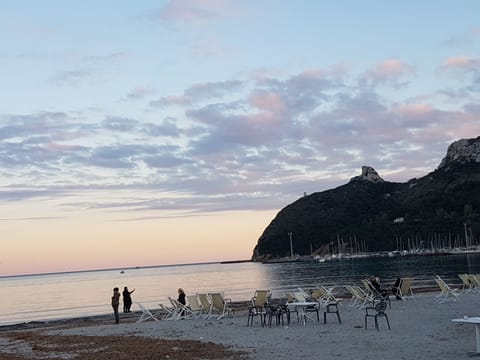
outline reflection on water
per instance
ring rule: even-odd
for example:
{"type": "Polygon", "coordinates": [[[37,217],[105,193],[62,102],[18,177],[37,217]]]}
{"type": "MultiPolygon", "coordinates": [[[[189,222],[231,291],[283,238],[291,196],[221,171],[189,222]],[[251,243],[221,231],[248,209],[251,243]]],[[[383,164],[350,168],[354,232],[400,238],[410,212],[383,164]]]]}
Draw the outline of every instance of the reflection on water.
{"type": "Polygon", "coordinates": [[[397,276],[413,276],[417,284],[434,284],[433,277],[438,274],[451,282],[459,282],[458,273],[480,273],[480,254],[475,254],[463,255],[379,258],[369,258],[318,263],[287,263],[269,264],[251,263],[187,265],[125,270],[124,275],[115,270],[0,278],[0,324],[27,321],[110,313],[110,299],[113,287],[136,289],[133,294],[133,300],[143,303],[149,307],[157,307],[158,303],[167,301],[168,296],[176,297],[178,287],[182,287],[189,294],[222,291],[234,301],[250,299],[256,289],[271,289],[275,297],[281,296],[286,292],[300,287],[307,288],[321,284],[326,285],[358,284],[358,280],[372,274],[379,276],[384,284],[393,283],[397,276]]]}
{"type": "Polygon", "coordinates": [[[452,283],[461,282],[456,274],[465,273],[480,273],[480,254],[436,256],[379,257],[319,263],[293,263],[271,264],[267,265],[268,277],[273,285],[274,295],[280,296],[286,291],[300,287],[308,288],[319,284],[330,286],[348,284],[359,284],[360,279],[373,275],[379,276],[383,284],[392,284],[397,277],[415,277],[415,285],[434,285],[433,277],[438,274],[452,283]]]}

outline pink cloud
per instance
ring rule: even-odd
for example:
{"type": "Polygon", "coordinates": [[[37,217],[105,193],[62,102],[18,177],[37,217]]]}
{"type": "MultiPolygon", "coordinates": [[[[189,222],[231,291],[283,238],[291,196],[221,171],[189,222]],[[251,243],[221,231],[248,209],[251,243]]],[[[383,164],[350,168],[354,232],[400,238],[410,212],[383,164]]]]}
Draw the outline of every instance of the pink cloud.
{"type": "Polygon", "coordinates": [[[248,128],[251,130],[258,129],[258,127],[253,124],[260,125],[270,125],[277,124],[279,121],[278,117],[277,117],[272,113],[268,112],[264,112],[262,113],[258,113],[250,114],[248,117],[250,124],[254,126],[248,128]]]}
{"type": "Polygon", "coordinates": [[[369,75],[378,81],[387,81],[391,79],[396,79],[403,76],[410,75],[415,73],[415,69],[413,66],[406,63],[398,59],[388,59],[376,65],[368,71],[369,75]]]}
{"type": "Polygon", "coordinates": [[[57,143],[50,143],[45,146],[48,150],[61,152],[72,151],[82,150],[83,148],[83,146],[77,145],[61,144],[57,143]]]}
{"type": "Polygon", "coordinates": [[[286,105],[282,98],[277,94],[269,92],[270,93],[262,92],[258,92],[253,94],[249,97],[249,101],[252,105],[261,110],[272,112],[276,113],[284,111],[286,109],[286,105]]]}
{"type": "Polygon", "coordinates": [[[455,56],[457,57],[452,57],[447,59],[442,65],[443,70],[444,69],[457,69],[469,71],[476,70],[480,70],[480,58],[474,58],[467,56],[455,56]]]}
{"type": "Polygon", "coordinates": [[[393,112],[404,116],[417,116],[424,115],[430,113],[434,110],[432,106],[427,104],[419,103],[415,104],[404,104],[396,107],[392,109],[393,112]]]}

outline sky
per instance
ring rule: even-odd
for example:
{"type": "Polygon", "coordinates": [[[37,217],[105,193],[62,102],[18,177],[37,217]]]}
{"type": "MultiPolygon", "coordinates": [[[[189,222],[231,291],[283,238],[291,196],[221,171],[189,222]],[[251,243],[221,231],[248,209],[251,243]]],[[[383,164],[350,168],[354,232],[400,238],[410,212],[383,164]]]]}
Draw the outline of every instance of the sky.
{"type": "Polygon", "coordinates": [[[480,2],[476,0],[439,1],[273,0],[111,0],[53,1],[0,0],[0,276],[77,270],[248,259],[264,229],[281,209],[304,195],[341,186],[360,173],[363,165],[373,166],[384,180],[402,182],[435,171],[452,141],[480,136],[480,2]]]}

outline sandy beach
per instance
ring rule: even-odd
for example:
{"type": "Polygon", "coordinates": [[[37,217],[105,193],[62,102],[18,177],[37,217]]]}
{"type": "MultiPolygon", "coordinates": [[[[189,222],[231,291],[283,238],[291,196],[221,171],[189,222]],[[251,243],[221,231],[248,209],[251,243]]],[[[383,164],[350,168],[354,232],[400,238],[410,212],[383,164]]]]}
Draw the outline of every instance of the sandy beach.
{"type": "Polygon", "coordinates": [[[193,319],[170,321],[151,321],[136,323],[139,313],[132,314],[119,325],[112,324],[108,318],[90,322],[74,321],[53,322],[47,325],[4,327],[0,329],[0,359],[10,360],[27,359],[105,359],[109,358],[124,359],[290,359],[312,358],[333,359],[463,359],[476,349],[475,328],[470,324],[453,323],[451,319],[467,316],[480,316],[480,294],[465,294],[456,301],[451,300],[438,304],[433,300],[437,293],[417,294],[414,300],[401,301],[392,300],[391,309],[386,309],[392,326],[389,332],[384,319],[379,319],[380,331],[376,331],[371,320],[368,330],[364,329],[365,309],[353,309],[348,306],[350,300],[344,300],[340,310],[343,324],[339,324],[334,316],[328,318],[327,324],[308,321],[305,327],[293,315],[291,325],[262,327],[257,320],[252,327],[247,326],[247,313],[244,309],[236,312],[234,316],[216,320],[193,319]]]}

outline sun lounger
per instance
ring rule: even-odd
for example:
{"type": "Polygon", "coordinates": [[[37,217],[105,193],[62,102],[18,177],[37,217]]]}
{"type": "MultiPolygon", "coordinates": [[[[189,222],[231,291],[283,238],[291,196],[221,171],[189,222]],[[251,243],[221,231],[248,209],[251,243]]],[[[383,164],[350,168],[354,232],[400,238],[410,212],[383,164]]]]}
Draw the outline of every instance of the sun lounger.
{"type": "Polygon", "coordinates": [[[207,313],[199,301],[198,296],[196,295],[187,295],[186,298],[188,306],[194,317],[198,318],[207,313]]]}
{"type": "Polygon", "coordinates": [[[174,320],[185,319],[194,317],[194,315],[190,308],[187,306],[182,304],[177,300],[170,297],[168,298],[172,306],[173,310],[173,314],[172,319],[174,320]]]}
{"type": "Polygon", "coordinates": [[[156,321],[160,320],[153,314],[143,305],[142,304],[137,302],[138,303],[136,303],[142,312],[142,313],[140,317],[137,321],[137,323],[138,323],[151,319],[155,321],[156,321]]]}
{"type": "Polygon", "coordinates": [[[270,302],[271,294],[270,290],[256,290],[251,300],[253,306],[259,307],[263,307],[270,302]]]}
{"type": "Polygon", "coordinates": [[[472,287],[473,291],[479,291],[480,289],[480,274],[468,274],[469,281],[472,283],[472,287]]]}
{"type": "Polygon", "coordinates": [[[379,291],[372,283],[369,279],[361,279],[362,283],[369,296],[373,298],[379,297],[383,297],[388,304],[390,309],[391,309],[391,305],[390,298],[386,290],[382,290],[382,292],[379,291]]]}
{"type": "Polygon", "coordinates": [[[414,300],[414,296],[412,288],[414,278],[402,278],[400,282],[399,295],[402,300],[406,300],[409,299],[414,300]]]}
{"type": "Polygon", "coordinates": [[[360,287],[358,286],[353,286],[347,285],[345,286],[347,290],[348,291],[349,291],[352,297],[349,306],[353,308],[363,308],[365,307],[373,302],[373,297],[370,295],[360,287]]]}
{"type": "Polygon", "coordinates": [[[470,274],[458,274],[458,276],[462,281],[462,292],[466,294],[472,292],[475,286],[475,284],[471,279],[469,275],[470,274]]]}
{"type": "Polygon", "coordinates": [[[224,298],[223,294],[221,293],[209,293],[212,303],[212,309],[210,317],[215,316],[213,313],[216,313],[217,319],[219,320],[226,316],[226,315],[230,315],[234,313],[234,309],[231,304],[231,300],[229,299],[224,298]]]}
{"type": "Polygon", "coordinates": [[[446,283],[441,277],[437,275],[434,280],[440,288],[440,292],[435,298],[435,302],[440,302],[438,303],[444,302],[450,299],[454,300],[454,301],[458,300],[459,296],[459,294],[458,289],[453,288],[446,283]]]}
{"type": "Polygon", "coordinates": [[[173,320],[175,316],[175,311],[176,311],[173,307],[164,305],[164,304],[159,303],[161,304],[158,304],[160,308],[162,316],[161,319],[164,320],[173,320]]]}
{"type": "Polygon", "coordinates": [[[199,293],[198,295],[197,293],[198,299],[203,309],[203,311],[205,315],[203,316],[207,319],[210,318],[210,317],[212,313],[212,306],[213,306],[209,295],[204,293],[199,293]]]}
{"type": "Polygon", "coordinates": [[[314,298],[321,304],[326,305],[332,303],[340,304],[341,299],[337,298],[333,293],[333,287],[329,289],[323,286],[318,287],[312,290],[311,295],[314,298]]]}

